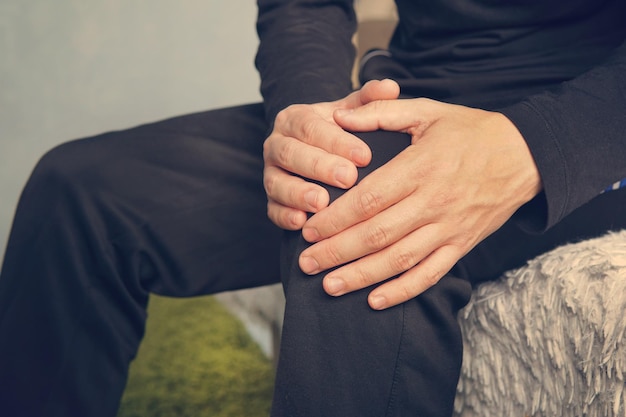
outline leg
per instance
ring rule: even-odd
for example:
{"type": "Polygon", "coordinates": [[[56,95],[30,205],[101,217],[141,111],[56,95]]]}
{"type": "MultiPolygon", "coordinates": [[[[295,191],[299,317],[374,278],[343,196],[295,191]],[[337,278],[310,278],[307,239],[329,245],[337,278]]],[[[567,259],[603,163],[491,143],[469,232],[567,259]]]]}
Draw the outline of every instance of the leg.
{"type": "MultiPolygon", "coordinates": [[[[529,259],[566,242],[594,237],[613,229],[626,228],[623,208],[626,204],[626,189],[603,194],[543,234],[525,233],[515,220],[510,221],[471,252],[437,285],[418,297],[400,306],[381,312],[372,311],[367,305],[367,289],[338,298],[329,297],[323,292],[320,281],[323,275],[308,277],[301,273],[297,264],[297,256],[308,244],[296,233],[289,233],[285,239],[282,275],[286,292],[287,303],[273,412],[273,416],[398,416],[407,415],[430,416],[447,416],[451,414],[462,350],[455,314],[469,299],[470,283],[498,277],[506,270],[519,266],[529,259]]],[[[372,148],[376,160],[367,169],[375,169],[409,143],[402,135],[378,133],[362,137],[372,148]]],[[[341,190],[330,189],[332,199],[341,194],[341,190]]]]}
{"type": "MultiPolygon", "coordinates": [[[[456,318],[457,312],[469,299],[471,288],[467,281],[447,276],[436,286],[424,294],[402,305],[380,312],[372,311],[367,304],[367,289],[338,298],[329,297],[322,291],[321,275],[314,277],[304,276],[297,264],[297,256],[307,245],[298,232],[286,234],[282,275],[287,301],[272,416],[342,417],[347,416],[447,416],[451,414],[462,354],[462,342],[456,318]]],[[[360,175],[365,175],[395,155],[409,143],[408,135],[375,131],[361,136],[372,148],[374,160],[360,175]]],[[[342,191],[330,188],[331,198],[336,198],[342,191]]]]}
{"type": "Polygon", "coordinates": [[[266,218],[266,199],[262,184],[262,143],[266,129],[262,104],[203,113],[69,143],[49,152],[39,163],[25,189],[17,211],[0,278],[0,409],[5,416],[114,416],[126,379],[128,364],[134,356],[144,331],[145,311],[149,292],[180,297],[273,283],[278,277],[280,233],[266,218]]]}

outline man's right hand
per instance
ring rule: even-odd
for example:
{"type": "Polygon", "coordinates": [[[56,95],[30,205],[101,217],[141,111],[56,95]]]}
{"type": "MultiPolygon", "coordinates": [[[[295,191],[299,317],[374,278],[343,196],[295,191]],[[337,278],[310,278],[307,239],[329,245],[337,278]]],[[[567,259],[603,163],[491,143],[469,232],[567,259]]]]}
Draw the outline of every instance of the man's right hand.
{"type": "Polygon", "coordinates": [[[306,179],[314,180],[333,186],[346,189],[354,185],[357,179],[357,167],[365,166],[371,161],[371,152],[367,145],[355,136],[345,131],[335,123],[333,113],[339,109],[353,109],[377,100],[397,99],[399,95],[399,86],[392,80],[370,81],[357,91],[340,100],[307,105],[299,104],[290,106],[279,113],[276,118],[273,131],[264,143],[264,185],[268,199],[268,217],[279,227],[289,230],[300,230],[307,219],[307,212],[315,213],[326,207],[329,202],[328,192],[322,187],[306,179]]]}

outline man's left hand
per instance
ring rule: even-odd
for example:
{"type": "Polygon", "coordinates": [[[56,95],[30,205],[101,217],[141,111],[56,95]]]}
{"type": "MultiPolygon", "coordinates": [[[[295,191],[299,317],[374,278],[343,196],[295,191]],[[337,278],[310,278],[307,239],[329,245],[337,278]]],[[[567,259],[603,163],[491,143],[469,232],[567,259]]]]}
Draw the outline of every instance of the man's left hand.
{"type": "Polygon", "coordinates": [[[369,175],[326,208],[315,214],[305,223],[302,233],[307,242],[317,242],[301,254],[300,265],[305,273],[312,274],[343,265],[325,276],[324,287],[327,293],[337,296],[397,277],[375,288],[369,295],[369,305],[375,309],[384,309],[411,299],[438,282],[458,260],[510,218],[517,209],[538,194],[541,189],[539,173],[525,141],[515,126],[503,114],[423,99],[376,101],[353,110],[335,111],[335,122],[348,131],[366,131],[383,130],[405,132],[412,136],[411,145],[386,164],[369,175]]]}

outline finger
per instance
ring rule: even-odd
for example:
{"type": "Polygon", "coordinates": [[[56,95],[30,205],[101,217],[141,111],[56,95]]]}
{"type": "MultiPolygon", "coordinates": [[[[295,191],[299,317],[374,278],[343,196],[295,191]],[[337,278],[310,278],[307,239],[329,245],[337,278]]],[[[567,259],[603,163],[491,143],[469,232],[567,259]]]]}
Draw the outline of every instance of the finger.
{"type": "Polygon", "coordinates": [[[305,105],[294,105],[281,112],[277,117],[275,125],[279,127],[279,133],[283,136],[294,138],[301,142],[323,150],[334,155],[340,156],[352,162],[358,166],[365,166],[371,161],[371,152],[368,146],[359,138],[341,128],[333,121],[324,120],[323,116],[313,111],[311,106],[305,105]]]}
{"type": "Polygon", "coordinates": [[[376,310],[380,310],[388,308],[407,301],[419,295],[437,283],[444,275],[450,271],[462,255],[457,248],[450,246],[443,246],[432,253],[416,266],[403,274],[399,277],[381,285],[370,293],[368,297],[368,302],[371,307],[376,310]]]}
{"type": "Polygon", "coordinates": [[[365,131],[382,130],[406,132],[414,134],[424,130],[438,119],[446,108],[439,103],[428,99],[421,98],[408,100],[380,100],[371,102],[363,106],[352,109],[339,109],[334,112],[334,119],[337,124],[346,130],[355,131],[365,131]]]}
{"type": "Polygon", "coordinates": [[[264,158],[267,166],[275,165],[289,172],[330,185],[342,188],[349,188],[356,182],[358,174],[354,164],[344,158],[325,151],[314,146],[311,146],[293,138],[277,135],[266,141],[264,152],[264,158]]]}
{"type": "Polygon", "coordinates": [[[382,80],[373,80],[366,83],[361,89],[361,103],[364,104],[377,100],[390,100],[397,99],[400,94],[400,88],[398,83],[390,79],[384,79],[382,80]]]}
{"type": "Polygon", "coordinates": [[[328,193],[324,188],[320,186],[293,175],[275,166],[267,166],[264,170],[264,186],[268,199],[272,200],[278,204],[292,208],[300,211],[313,213],[317,212],[328,205],[329,199],[328,193]]]}
{"type": "MultiPolygon", "coordinates": [[[[360,223],[329,238],[322,240],[303,251],[300,257],[300,266],[304,273],[315,274],[352,261],[373,253],[377,253],[400,240],[405,241],[408,235],[419,228],[428,221],[426,216],[414,217],[415,212],[423,212],[418,205],[409,198],[387,209],[370,219],[360,223]]],[[[380,281],[405,270],[382,271],[378,268],[367,271],[356,271],[360,276],[374,274],[382,277],[380,281]],[[384,276],[389,273],[393,274],[384,276]]],[[[352,268],[356,265],[368,264],[358,261],[348,268],[352,268]]],[[[350,285],[351,290],[358,287],[354,285],[350,285]]],[[[368,285],[374,282],[370,281],[368,285]]]]}
{"type": "Polygon", "coordinates": [[[407,181],[403,168],[403,163],[409,153],[407,148],[386,164],[380,167],[366,177],[358,184],[350,189],[326,208],[310,218],[303,229],[303,237],[310,242],[316,242],[334,235],[350,227],[368,219],[408,196],[414,189],[413,185],[407,181]]]}
{"type": "Polygon", "coordinates": [[[359,90],[354,92],[341,101],[344,108],[351,109],[358,107],[376,100],[389,100],[398,99],[400,92],[400,88],[396,81],[389,79],[382,80],[373,80],[369,81],[359,90]]]}
{"type": "Polygon", "coordinates": [[[278,227],[287,230],[300,230],[305,222],[308,215],[303,211],[282,205],[272,200],[268,200],[267,211],[268,218],[278,227]]]}
{"type": "Polygon", "coordinates": [[[428,225],[408,235],[396,243],[380,251],[348,264],[329,273],[324,279],[324,287],[328,294],[338,296],[376,284],[403,273],[414,267],[431,253],[433,249],[441,246],[443,242],[442,234],[438,232],[438,227],[434,225],[428,225]]]}

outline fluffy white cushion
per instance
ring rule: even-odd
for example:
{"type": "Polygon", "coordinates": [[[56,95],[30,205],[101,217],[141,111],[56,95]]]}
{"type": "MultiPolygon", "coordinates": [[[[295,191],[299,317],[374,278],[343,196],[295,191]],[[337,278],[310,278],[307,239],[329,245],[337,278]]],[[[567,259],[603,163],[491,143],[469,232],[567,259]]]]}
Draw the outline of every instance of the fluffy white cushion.
{"type": "Polygon", "coordinates": [[[560,247],[529,262],[525,267],[509,272],[500,280],[481,285],[474,293],[473,300],[460,314],[465,346],[464,362],[455,405],[455,415],[464,417],[545,416],[595,416],[599,417],[626,416],[625,382],[626,366],[626,230],[598,238],[560,247]]]}

